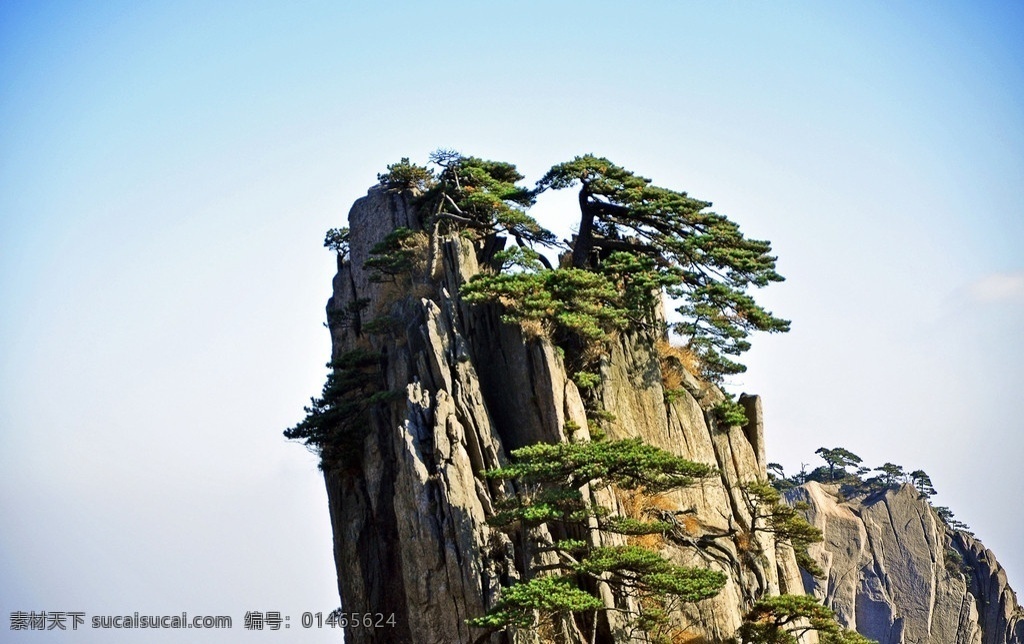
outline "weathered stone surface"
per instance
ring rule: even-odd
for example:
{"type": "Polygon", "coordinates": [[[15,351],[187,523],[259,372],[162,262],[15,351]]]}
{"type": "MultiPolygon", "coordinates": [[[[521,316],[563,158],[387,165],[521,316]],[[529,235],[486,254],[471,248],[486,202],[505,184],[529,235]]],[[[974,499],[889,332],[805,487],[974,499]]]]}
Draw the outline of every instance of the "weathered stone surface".
{"type": "Polygon", "coordinates": [[[1018,603],[1015,593],[1008,584],[1005,571],[998,562],[994,554],[975,538],[962,532],[957,532],[952,539],[952,546],[963,555],[965,566],[971,570],[967,577],[972,593],[977,600],[976,609],[983,634],[982,644],[1001,644],[1005,642],[1016,644],[1024,643],[1024,611],[1018,603]]]}
{"type": "Polygon", "coordinates": [[[755,454],[759,468],[760,478],[767,478],[767,466],[762,406],[761,397],[756,395],[740,394],[738,401],[744,408],[746,415],[749,420],[747,425],[742,429],[755,454]]]}
{"type": "Polygon", "coordinates": [[[994,557],[972,538],[945,526],[911,485],[840,503],[837,486],[823,486],[812,481],[787,493],[787,501],[808,503],[807,519],[824,533],[824,541],[808,549],[826,573],[823,579],[804,577],[807,589],[835,611],[841,623],[882,644],[1020,644],[1024,627],[1015,597],[994,557]],[[949,559],[958,553],[964,560],[966,576],[949,559]]]}
{"type": "MultiPolygon", "coordinates": [[[[484,479],[479,472],[505,464],[508,451],[530,443],[588,439],[587,411],[576,385],[569,378],[560,352],[546,339],[528,337],[516,326],[501,323],[496,307],[463,305],[458,298],[459,286],[479,271],[476,246],[457,235],[426,237],[421,276],[409,281],[377,282],[362,268],[371,248],[396,227],[422,228],[402,195],[373,188],[350,212],[351,261],[340,262],[328,311],[335,359],[356,348],[381,352],[382,382],[404,396],[375,410],[356,467],[325,472],[334,537],[340,597],[346,612],[396,613],[397,626],[391,630],[347,629],[346,642],[473,642],[482,632],[467,627],[465,619],[483,614],[522,567],[520,544],[485,524],[497,502],[512,492],[506,485],[484,479]],[[389,317],[397,333],[369,335],[362,327],[381,315],[389,317]]],[[[595,396],[617,419],[606,425],[610,439],[636,437],[690,459],[716,466],[721,473],[697,486],[664,495],[658,507],[679,526],[663,553],[680,564],[718,568],[728,576],[727,586],[717,597],[681,608],[672,617],[696,641],[723,641],[733,636],[752,603],[765,594],[796,591],[801,582],[792,552],[757,525],[740,487],[765,476],[763,424],[757,397],[744,398],[751,420],[746,427],[719,427],[707,410],[723,399],[719,390],[686,374],[682,393],[667,403],[653,337],[621,334],[601,362],[602,382],[595,396]]],[[[539,633],[512,631],[490,635],[491,644],[549,641],[584,642],[579,627],[568,618],[539,633]]],[[[614,611],[608,611],[597,641],[605,642],[646,641],[614,611]]],[[[596,503],[625,510],[627,500],[606,489],[587,490],[596,503]]],[[[635,607],[636,599],[603,586],[597,589],[608,606],[635,607]]],[[[602,545],[624,543],[624,537],[593,532],[589,538],[602,545]]],[[[802,644],[816,643],[814,636],[804,636],[802,644]]]]}

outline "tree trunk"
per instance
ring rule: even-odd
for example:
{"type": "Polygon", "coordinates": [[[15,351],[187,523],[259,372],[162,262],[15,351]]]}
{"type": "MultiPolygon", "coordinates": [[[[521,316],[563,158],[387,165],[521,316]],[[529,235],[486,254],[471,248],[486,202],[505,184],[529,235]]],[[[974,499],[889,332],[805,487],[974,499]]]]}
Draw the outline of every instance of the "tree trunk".
{"type": "Polygon", "coordinates": [[[572,266],[578,268],[584,268],[588,266],[593,243],[593,234],[594,212],[589,202],[589,192],[585,186],[579,192],[579,201],[581,212],[581,221],[572,255],[572,266]]]}

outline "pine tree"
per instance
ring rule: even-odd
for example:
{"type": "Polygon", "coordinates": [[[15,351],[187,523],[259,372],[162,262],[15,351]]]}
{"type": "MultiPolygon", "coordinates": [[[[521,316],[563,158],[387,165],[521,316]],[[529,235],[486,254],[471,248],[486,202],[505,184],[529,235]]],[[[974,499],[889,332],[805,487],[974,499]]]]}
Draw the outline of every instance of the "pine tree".
{"type": "Polygon", "coordinates": [[[558,239],[525,211],[535,203],[535,192],[516,184],[524,178],[513,164],[464,156],[451,150],[438,150],[431,154],[431,161],[442,169],[422,198],[429,226],[449,222],[461,227],[483,233],[504,232],[512,236],[520,246],[542,245],[553,246],[558,239]]]}
{"type": "Polygon", "coordinates": [[[780,595],[767,597],[758,601],[747,615],[738,633],[742,644],[797,644],[800,636],[810,631],[817,632],[820,644],[878,644],[853,631],[843,628],[836,622],[834,612],[821,604],[812,595],[780,595]]]}
{"type": "Polygon", "coordinates": [[[641,613],[632,616],[640,628],[656,628],[664,616],[659,607],[668,603],[697,601],[716,595],[726,582],[724,574],[716,570],[678,566],[661,556],[656,550],[637,544],[598,547],[589,540],[566,538],[551,543],[539,535],[587,534],[591,530],[624,535],[663,534],[674,527],[668,522],[611,516],[609,508],[597,506],[584,497],[582,487],[639,490],[644,494],[653,494],[692,484],[715,473],[711,466],[695,463],[634,439],[609,442],[605,441],[532,445],[513,451],[514,463],[485,473],[486,478],[514,482],[517,493],[498,505],[496,514],[487,523],[518,535],[526,563],[523,580],[504,589],[498,602],[483,616],[468,620],[469,624],[492,631],[512,626],[525,627],[535,625],[535,613],[546,616],[603,610],[607,608],[592,591],[598,582],[633,594],[641,599],[641,613]],[[535,557],[540,552],[553,553],[558,562],[537,566],[535,557]]]}
{"type": "Polygon", "coordinates": [[[821,447],[814,452],[821,456],[826,462],[829,468],[829,481],[836,481],[836,475],[835,471],[838,466],[844,476],[846,475],[845,468],[855,466],[863,461],[860,457],[844,448],[838,447],[829,449],[821,447]]]}
{"type": "Polygon", "coordinates": [[[922,470],[915,470],[909,474],[912,483],[924,499],[929,499],[937,493],[930,478],[926,472],[922,470]]]}
{"type": "Polygon", "coordinates": [[[880,472],[880,477],[882,484],[886,487],[891,487],[897,485],[907,477],[902,466],[889,462],[887,462],[881,466],[874,468],[874,471],[880,472]]]}
{"type": "Polygon", "coordinates": [[[744,495],[751,508],[753,517],[759,522],[763,522],[763,526],[755,529],[775,534],[776,539],[789,543],[793,549],[797,563],[812,576],[823,577],[825,573],[808,552],[808,546],[821,541],[823,536],[821,531],[806,520],[800,512],[808,508],[806,503],[798,503],[793,506],[783,503],[781,493],[768,482],[756,481],[743,486],[744,495]]]}
{"type": "Polygon", "coordinates": [[[307,447],[321,456],[320,468],[326,470],[338,466],[345,468],[357,465],[362,450],[361,445],[367,426],[366,414],[373,406],[387,403],[397,398],[401,393],[384,389],[379,368],[381,357],[379,353],[353,349],[328,365],[331,369],[319,398],[311,398],[311,405],[304,408],[307,416],[295,426],[284,431],[285,438],[303,441],[307,447]]]}
{"type": "Polygon", "coordinates": [[[555,166],[538,183],[537,192],[579,186],[580,226],[572,245],[572,266],[578,269],[597,269],[612,253],[621,252],[653,260],[648,271],[659,274],[668,295],[679,303],[677,310],[684,320],[674,325],[674,330],[688,339],[688,348],[702,358],[706,377],[718,382],[724,376],[743,372],[745,367],[731,358],[749,349],[747,338],[751,331],[788,332],[790,322],[778,318],[756,303],[746,290],[784,280],[776,271],[769,241],[747,239],[732,220],[709,210],[711,203],[691,198],[685,193],[655,186],[649,181],[603,158],[587,155],[555,166]]]}

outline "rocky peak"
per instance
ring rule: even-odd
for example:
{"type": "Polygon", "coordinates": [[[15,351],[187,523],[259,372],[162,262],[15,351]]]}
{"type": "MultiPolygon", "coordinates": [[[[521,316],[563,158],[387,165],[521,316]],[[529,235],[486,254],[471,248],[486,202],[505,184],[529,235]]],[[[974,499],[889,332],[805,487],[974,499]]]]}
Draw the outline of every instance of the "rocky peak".
{"type": "MultiPolygon", "coordinates": [[[[509,490],[479,474],[505,464],[510,450],[536,442],[555,443],[588,438],[588,411],[558,349],[542,336],[527,335],[516,325],[504,324],[494,306],[468,306],[459,299],[459,286],[479,271],[480,244],[457,235],[426,234],[406,194],[375,188],[350,210],[350,258],[340,262],[327,310],[335,361],[356,350],[380,354],[377,376],[381,389],[396,394],[372,408],[364,437],[346,464],[324,463],[340,595],[345,612],[395,614],[395,627],[386,631],[348,628],[346,642],[493,642],[586,641],[582,628],[572,620],[560,620],[537,632],[512,629],[488,635],[466,625],[466,619],[483,615],[500,595],[500,589],[519,578],[522,554],[515,540],[486,524],[496,504],[509,490]],[[416,231],[417,275],[409,280],[375,281],[365,266],[372,248],[398,227],[416,231]]],[[[624,333],[616,337],[600,360],[601,380],[595,395],[616,419],[606,425],[609,438],[637,437],[690,460],[716,467],[718,475],[696,487],[675,491],[661,502],[685,518],[663,553],[678,565],[715,568],[727,576],[726,586],[716,597],[683,606],[671,615],[679,641],[724,641],[733,636],[753,602],[766,595],[799,592],[803,587],[792,550],[762,529],[740,487],[765,478],[764,439],[759,398],[743,398],[749,421],[745,427],[721,427],[709,410],[723,395],[715,388],[687,375],[680,390],[666,395],[654,337],[624,333]]],[[[599,642],[646,641],[646,637],[611,615],[597,632],[599,642]]],[[[603,489],[589,493],[624,512],[623,502],[603,489]]],[[[631,597],[603,594],[608,607],[629,605],[631,597]]]]}
{"type": "Polygon", "coordinates": [[[1024,642],[1024,616],[1003,570],[992,553],[973,537],[946,526],[919,492],[911,484],[843,500],[838,486],[809,482],[788,492],[787,501],[807,503],[806,518],[823,532],[824,540],[808,549],[827,573],[822,580],[804,576],[807,589],[834,610],[841,623],[882,644],[1010,644],[1024,642]]]}

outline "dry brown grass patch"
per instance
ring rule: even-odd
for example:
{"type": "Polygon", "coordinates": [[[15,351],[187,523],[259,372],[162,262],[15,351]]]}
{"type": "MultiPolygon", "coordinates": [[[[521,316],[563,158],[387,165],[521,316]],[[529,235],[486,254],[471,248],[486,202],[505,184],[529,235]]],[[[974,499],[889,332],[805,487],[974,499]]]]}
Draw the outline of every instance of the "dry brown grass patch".
{"type": "Polygon", "coordinates": [[[663,360],[661,370],[662,382],[663,386],[666,391],[674,391],[682,389],[683,383],[683,379],[681,374],[678,369],[671,365],[667,364],[663,360]]]}
{"type": "Polygon", "coordinates": [[[689,630],[680,629],[672,632],[670,636],[670,641],[674,644],[708,644],[708,640],[704,636],[689,630]]]}
{"type": "Polygon", "coordinates": [[[642,515],[643,509],[643,496],[638,489],[626,489],[614,488],[615,495],[618,500],[624,515],[630,518],[637,519],[642,515]]]}
{"type": "Polygon", "coordinates": [[[633,546],[639,546],[651,550],[660,550],[666,543],[662,534],[654,533],[655,534],[636,535],[626,536],[626,544],[633,546]]]}
{"type": "Polygon", "coordinates": [[[734,540],[738,551],[742,553],[749,552],[752,546],[752,540],[750,532],[741,531],[735,535],[734,540]]]}
{"type": "Polygon", "coordinates": [[[662,339],[655,345],[661,365],[663,384],[666,389],[670,390],[681,389],[683,380],[682,373],[678,370],[682,369],[694,376],[699,376],[701,372],[701,363],[699,357],[685,346],[675,345],[662,339]]]}
{"type": "Polygon", "coordinates": [[[700,532],[701,524],[695,515],[691,514],[686,514],[683,518],[681,523],[687,534],[696,535],[700,532]]]}
{"type": "Polygon", "coordinates": [[[519,325],[524,337],[528,339],[532,339],[545,338],[550,337],[543,322],[531,319],[524,319],[519,322],[519,325]]]}
{"type": "Polygon", "coordinates": [[[634,489],[625,489],[615,488],[615,493],[625,516],[638,520],[650,520],[650,515],[653,510],[661,510],[673,512],[678,509],[668,494],[661,493],[657,494],[647,494],[642,488],[634,489]]]}
{"type": "MultiPolygon", "coordinates": [[[[678,509],[667,494],[646,494],[642,489],[621,489],[616,488],[615,492],[624,516],[641,521],[651,521],[655,519],[655,510],[673,512],[678,509]]],[[[664,546],[666,542],[661,533],[627,536],[627,543],[631,545],[637,545],[656,550],[664,546]]]]}

